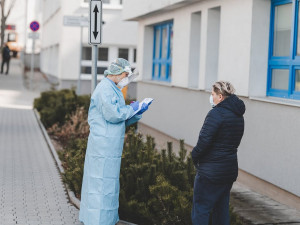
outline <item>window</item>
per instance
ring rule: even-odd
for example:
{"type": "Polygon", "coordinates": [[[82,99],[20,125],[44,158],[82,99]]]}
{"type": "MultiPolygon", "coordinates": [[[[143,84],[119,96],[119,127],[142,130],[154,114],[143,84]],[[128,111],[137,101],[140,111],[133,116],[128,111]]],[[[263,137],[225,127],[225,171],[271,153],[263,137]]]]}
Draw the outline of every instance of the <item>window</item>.
{"type": "Polygon", "coordinates": [[[197,13],[192,13],[191,18],[191,23],[190,44],[190,51],[189,70],[188,75],[189,77],[188,82],[188,86],[192,88],[198,88],[199,79],[200,65],[200,52],[201,32],[201,12],[195,12],[197,13]]]}
{"type": "Polygon", "coordinates": [[[16,34],[14,33],[8,33],[8,40],[6,41],[11,42],[16,42],[16,34]]]}
{"type": "Polygon", "coordinates": [[[91,74],[91,67],[86,66],[82,66],[81,69],[81,73],[84,74],[91,74]]]}
{"type": "Polygon", "coordinates": [[[134,56],[133,61],[135,64],[136,60],[137,54],[137,49],[134,49],[134,56]]]}
{"type": "Polygon", "coordinates": [[[102,74],[103,75],[105,70],[108,68],[105,67],[97,67],[97,74],[102,74]]]}
{"type": "MultiPolygon", "coordinates": [[[[91,74],[92,72],[92,68],[89,66],[82,66],[81,69],[81,73],[84,74],[91,74]]],[[[103,75],[105,70],[108,68],[105,67],[97,67],[97,74],[101,74],[103,75]]]]}
{"type": "MultiPolygon", "coordinates": [[[[108,50],[110,49],[106,48],[99,48],[98,51],[98,61],[108,61],[108,50]]],[[[82,47],[82,60],[92,60],[92,48],[90,47],[82,47]]]]}
{"type": "Polygon", "coordinates": [[[82,47],[82,60],[92,60],[91,56],[92,54],[92,48],[90,47],[82,47]]]}
{"type": "Polygon", "coordinates": [[[108,48],[99,48],[98,51],[98,60],[101,61],[108,61],[108,48]]]}
{"type": "MultiPolygon", "coordinates": [[[[109,4],[110,2],[110,0],[102,0],[102,3],[109,4]]],[[[84,2],[90,2],[92,0],[84,0],[84,2]]]]}
{"type": "Polygon", "coordinates": [[[152,79],[155,80],[165,81],[169,82],[171,81],[172,67],[172,52],[173,30],[173,22],[167,22],[154,26],[154,39],[153,58],[152,79]]]}
{"type": "Polygon", "coordinates": [[[118,58],[122,58],[128,60],[129,49],[125,48],[119,48],[118,53],[118,58]]]}
{"type": "Polygon", "coordinates": [[[211,8],[208,10],[207,23],[207,34],[206,55],[206,61],[205,82],[205,88],[206,90],[210,90],[213,83],[214,83],[218,80],[219,54],[220,33],[221,17],[221,7],[214,7],[216,8],[211,8]]]}
{"type": "Polygon", "coordinates": [[[270,33],[269,56],[267,91],[267,95],[271,96],[294,99],[300,99],[300,31],[299,27],[300,23],[299,8],[299,1],[295,0],[273,0],[271,6],[271,18],[270,33]]]}

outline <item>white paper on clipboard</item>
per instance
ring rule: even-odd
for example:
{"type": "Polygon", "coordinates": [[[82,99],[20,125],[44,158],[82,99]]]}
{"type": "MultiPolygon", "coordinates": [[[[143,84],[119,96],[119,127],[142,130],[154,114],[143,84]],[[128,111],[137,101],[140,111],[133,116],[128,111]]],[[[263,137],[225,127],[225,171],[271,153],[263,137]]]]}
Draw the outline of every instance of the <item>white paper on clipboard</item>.
{"type": "Polygon", "coordinates": [[[143,103],[146,103],[147,105],[151,104],[151,102],[155,99],[149,98],[145,98],[143,101],[139,102],[139,106],[138,111],[137,109],[134,113],[129,119],[133,117],[135,115],[141,110],[143,103]]]}

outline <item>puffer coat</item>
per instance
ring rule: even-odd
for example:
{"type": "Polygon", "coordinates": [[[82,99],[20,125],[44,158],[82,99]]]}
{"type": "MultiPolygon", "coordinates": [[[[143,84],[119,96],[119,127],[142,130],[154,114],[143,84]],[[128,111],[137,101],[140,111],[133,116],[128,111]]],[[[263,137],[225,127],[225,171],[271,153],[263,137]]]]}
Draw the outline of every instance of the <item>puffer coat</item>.
{"type": "Polygon", "coordinates": [[[236,180],[238,173],[237,149],[240,144],[244,131],[244,119],[245,107],[244,102],[235,95],[231,95],[214,107],[207,115],[199,135],[199,138],[197,144],[193,149],[192,154],[193,161],[199,174],[214,183],[231,183],[236,180]]]}

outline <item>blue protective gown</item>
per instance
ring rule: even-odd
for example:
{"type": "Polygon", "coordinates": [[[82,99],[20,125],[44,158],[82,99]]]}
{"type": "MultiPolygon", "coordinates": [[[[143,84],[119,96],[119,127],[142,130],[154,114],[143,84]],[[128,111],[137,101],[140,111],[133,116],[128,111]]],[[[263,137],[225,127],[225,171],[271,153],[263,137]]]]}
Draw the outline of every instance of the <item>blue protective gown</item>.
{"type": "Polygon", "coordinates": [[[122,92],[119,89],[110,79],[104,78],[97,86],[92,96],[88,116],[88,120],[90,127],[90,131],[85,159],[81,198],[79,219],[86,225],[115,225],[119,220],[118,212],[119,202],[119,178],[125,131],[125,127],[138,121],[142,115],[136,115],[128,120],[132,116],[134,112],[131,106],[125,104],[122,92]]]}

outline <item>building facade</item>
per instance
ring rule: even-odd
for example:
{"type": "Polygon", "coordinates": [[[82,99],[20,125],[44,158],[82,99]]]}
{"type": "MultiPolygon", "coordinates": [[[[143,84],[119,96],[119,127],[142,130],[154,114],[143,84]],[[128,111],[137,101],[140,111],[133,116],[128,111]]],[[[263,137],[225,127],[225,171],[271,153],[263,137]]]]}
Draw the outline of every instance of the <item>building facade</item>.
{"type": "Polygon", "coordinates": [[[144,116],[139,127],[142,132],[156,136],[158,142],[183,139],[189,149],[196,145],[200,129],[208,112],[211,108],[209,101],[212,84],[219,80],[228,80],[235,86],[237,95],[246,103],[245,126],[245,132],[238,152],[240,172],[240,180],[245,182],[276,199],[279,192],[295,207],[300,208],[300,162],[300,142],[297,137],[300,130],[300,56],[299,48],[297,42],[300,38],[300,29],[298,29],[299,13],[299,2],[295,0],[173,0],[166,1],[155,0],[126,0],[124,7],[123,14],[126,20],[138,21],[138,66],[143,75],[138,82],[137,91],[138,98],[151,97],[155,99],[149,111],[144,116]]]}
{"type": "MultiPolygon", "coordinates": [[[[75,87],[80,86],[79,94],[87,94],[91,92],[91,83],[92,49],[88,42],[88,27],[71,26],[64,22],[65,17],[82,17],[87,18],[89,11],[89,0],[43,0],[43,33],[41,55],[41,71],[46,74],[51,82],[57,84],[58,89],[75,87]],[[77,82],[80,76],[80,83],[77,82]]],[[[122,1],[118,0],[103,0],[103,6],[102,45],[99,46],[97,68],[99,81],[103,78],[103,73],[111,61],[118,57],[128,59],[132,66],[135,67],[136,56],[137,30],[137,22],[122,21],[122,1]]]]}
{"type": "MultiPolygon", "coordinates": [[[[28,39],[28,34],[31,32],[30,27],[30,22],[35,21],[41,22],[42,14],[41,9],[42,11],[42,2],[38,0],[28,0],[24,1],[16,2],[15,3],[7,19],[6,24],[7,25],[14,28],[10,30],[14,34],[12,38],[16,41],[16,45],[20,46],[21,50],[26,53],[31,54],[32,50],[32,39],[28,39]]],[[[40,53],[40,39],[37,39],[35,43],[35,53],[40,53]]],[[[10,5],[10,1],[7,1],[5,7],[5,13],[6,15],[10,5]]],[[[8,37],[6,34],[4,42],[8,42],[8,37]]],[[[41,34],[41,28],[37,33],[41,34]]]]}

